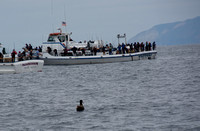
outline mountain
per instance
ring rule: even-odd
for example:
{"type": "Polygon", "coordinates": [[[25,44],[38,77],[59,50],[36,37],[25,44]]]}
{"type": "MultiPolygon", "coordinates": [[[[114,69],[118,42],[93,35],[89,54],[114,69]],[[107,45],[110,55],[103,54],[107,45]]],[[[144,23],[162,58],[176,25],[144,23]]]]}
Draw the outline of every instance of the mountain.
{"type": "Polygon", "coordinates": [[[179,22],[170,23],[157,25],[148,30],[142,32],[133,37],[128,41],[130,43],[137,42],[141,42],[152,41],[150,42],[156,41],[157,44],[161,45],[165,45],[184,44],[200,44],[200,16],[198,16],[198,17],[179,22]]]}

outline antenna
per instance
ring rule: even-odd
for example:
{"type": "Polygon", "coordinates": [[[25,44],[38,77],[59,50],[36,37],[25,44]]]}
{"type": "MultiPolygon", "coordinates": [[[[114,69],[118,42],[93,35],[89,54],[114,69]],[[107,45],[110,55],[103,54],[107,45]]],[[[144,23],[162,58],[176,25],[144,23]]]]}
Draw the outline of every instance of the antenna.
{"type": "Polygon", "coordinates": [[[53,0],[51,0],[51,16],[53,16],[53,0]]]}
{"type": "Polygon", "coordinates": [[[51,19],[52,23],[52,29],[54,33],[54,29],[53,18],[53,0],[51,0],[51,15],[52,21],[51,19]]]}

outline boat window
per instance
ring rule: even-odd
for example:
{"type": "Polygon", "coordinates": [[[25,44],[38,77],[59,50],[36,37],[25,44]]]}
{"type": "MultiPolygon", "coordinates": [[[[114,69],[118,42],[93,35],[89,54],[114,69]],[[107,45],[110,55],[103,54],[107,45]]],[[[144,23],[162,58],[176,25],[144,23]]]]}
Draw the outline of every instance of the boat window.
{"type": "Polygon", "coordinates": [[[54,38],[55,37],[49,36],[48,41],[49,42],[55,41],[54,38]]]}
{"type": "Polygon", "coordinates": [[[58,38],[60,42],[64,42],[65,40],[65,36],[58,36],[58,38]]]}

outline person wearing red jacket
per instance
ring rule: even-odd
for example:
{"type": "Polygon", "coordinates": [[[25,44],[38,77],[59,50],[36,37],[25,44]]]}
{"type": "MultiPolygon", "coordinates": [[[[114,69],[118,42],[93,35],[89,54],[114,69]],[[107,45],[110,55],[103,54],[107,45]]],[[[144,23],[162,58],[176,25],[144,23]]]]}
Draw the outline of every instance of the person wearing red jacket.
{"type": "Polygon", "coordinates": [[[15,62],[15,56],[17,53],[14,48],[12,54],[11,52],[12,62],[15,62]]]}

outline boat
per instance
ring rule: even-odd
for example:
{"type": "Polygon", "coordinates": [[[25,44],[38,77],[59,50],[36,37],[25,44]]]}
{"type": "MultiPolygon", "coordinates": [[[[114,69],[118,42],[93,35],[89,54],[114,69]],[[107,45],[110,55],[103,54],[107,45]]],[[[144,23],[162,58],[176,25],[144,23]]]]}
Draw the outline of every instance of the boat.
{"type": "MultiPolygon", "coordinates": [[[[42,60],[38,60],[36,59],[32,60],[28,60],[20,61],[16,60],[15,62],[12,62],[12,59],[10,54],[6,54],[5,52],[5,54],[0,52],[0,74],[10,74],[17,73],[34,72],[42,72],[43,64],[44,66],[44,61],[42,60]]],[[[0,47],[2,47],[2,44],[0,44],[0,47]]]]}
{"type": "MultiPolygon", "coordinates": [[[[62,33],[62,30],[61,32],[55,33],[50,33],[48,38],[47,41],[42,43],[42,57],[41,55],[39,59],[44,60],[44,65],[66,65],[87,64],[97,64],[104,63],[123,62],[132,61],[144,59],[155,59],[157,52],[156,50],[145,51],[137,52],[124,53],[120,54],[117,50],[117,48],[113,48],[111,54],[107,52],[109,51],[102,52],[102,47],[104,46],[104,42],[101,40],[78,42],[76,42],[71,39],[71,34],[73,33],[62,33]],[[94,47],[97,51],[98,50],[96,54],[90,49],[93,49],[94,47]],[[76,48],[76,51],[74,52],[73,48],[76,48]],[[68,53],[65,53],[65,49],[66,51],[68,53]]],[[[119,38],[117,39],[126,37],[124,33],[124,36],[120,36],[118,33],[117,37],[119,38]]]]}
{"type": "Polygon", "coordinates": [[[13,74],[20,73],[35,72],[42,72],[42,70],[44,62],[43,60],[26,60],[24,61],[19,61],[12,63],[7,63],[9,62],[4,63],[0,63],[0,74],[13,74]]]}
{"type": "Polygon", "coordinates": [[[111,55],[106,55],[88,56],[57,56],[53,56],[47,53],[43,53],[43,57],[40,59],[44,60],[44,64],[47,65],[68,65],[85,64],[96,64],[105,63],[122,62],[133,61],[137,60],[146,59],[155,59],[157,51],[149,51],[147,52],[142,52],[129,54],[111,55]]]}

